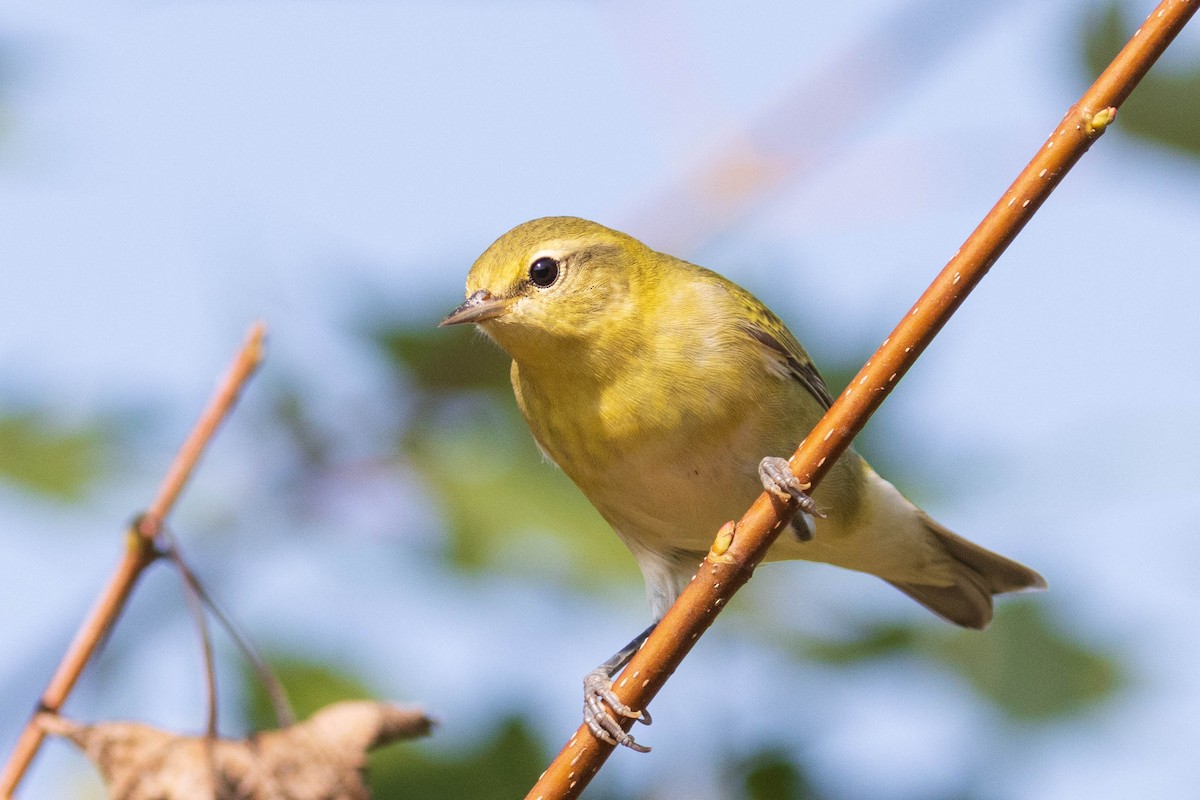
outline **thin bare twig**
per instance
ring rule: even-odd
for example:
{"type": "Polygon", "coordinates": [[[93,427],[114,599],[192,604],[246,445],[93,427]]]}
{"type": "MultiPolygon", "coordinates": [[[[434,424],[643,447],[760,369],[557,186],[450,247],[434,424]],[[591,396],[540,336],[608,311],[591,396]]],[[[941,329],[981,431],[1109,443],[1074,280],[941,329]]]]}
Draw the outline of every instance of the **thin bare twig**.
{"type": "Polygon", "coordinates": [[[235,404],[243,387],[261,363],[264,353],[265,325],[256,322],[250,329],[245,340],[232,365],[168,469],[151,504],[141,517],[138,528],[145,535],[157,535],[157,529],[177,500],[178,496],[216,430],[235,404]]]}
{"type": "Polygon", "coordinates": [[[185,602],[192,617],[200,643],[204,670],[206,694],[206,732],[208,737],[215,739],[218,735],[218,705],[216,668],[212,640],[207,622],[204,597],[197,578],[187,565],[169,526],[162,525],[160,531],[161,537],[166,543],[166,547],[159,550],[159,555],[171,561],[179,573],[183,587],[185,602]]]}
{"type": "MultiPolygon", "coordinates": [[[[170,558],[179,572],[187,590],[199,599],[208,612],[212,614],[230,637],[251,666],[268,695],[279,727],[286,727],[294,724],[296,720],[282,683],[269,665],[235,624],[232,619],[214,600],[182,554],[177,542],[171,537],[172,541],[165,555],[170,558]]],[[[216,735],[215,722],[210,724],[210,732],[216,735]]],[[[210,703],[215,704],[215,691],[210,697],[210,703]]],[[[215,721],[215,711],[211,711],[209,717],[215,721]]],[[[206,661],[206,668],[212,669],[211,661],[206,661]]],[[[169,529],[164,528],[164,533],[169,533],[169,529]]]]}
{"type": "Polygon", "coordinates": [[[58,712],[99,644],[106,637],[122,610],[138,577],[158,555],[154,543],[162,524],[215,431],[234,405],[242,389],[262,360],[265,327],[257,322],[251,329],[233,364],[170,466],[151,505],[132,525],[126,535],[126,551],[93,607],[79,629],[20,736],[0,778],[0,798],[10,800],[44,738],[44,732],[33,720],[40,711],[58,712]]]}
{"type": "MultiPolygon", "coordinates": [[[[1196,11],[1197,0],[1163,0],[1116,58],[1070,110],[1047,141],[800,446],[791,459],[792,469],[800,480],[814,486],[844,450],[894,386],[1066,174],[1113,119],[1117,108],[1196,11]]],[[[764,493],[737,523],[724,526],[694,578],[618,678],[613,686],[620,700],[634,709],[645,708],[728,600],[746,581],[796,509],[776,507],[764,493]]],[[[578,797],[614,748],[594,737],[582,724],[528,794],[526,800],[546,800],[578,797]]]]}

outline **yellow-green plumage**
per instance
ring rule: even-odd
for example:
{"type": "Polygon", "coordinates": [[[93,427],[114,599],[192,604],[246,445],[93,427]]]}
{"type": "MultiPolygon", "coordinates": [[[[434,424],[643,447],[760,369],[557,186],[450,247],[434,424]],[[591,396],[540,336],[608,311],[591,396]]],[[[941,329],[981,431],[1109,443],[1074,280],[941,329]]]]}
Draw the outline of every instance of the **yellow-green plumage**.
{"type": "MultiPolygon", "coordinates": [[[[541,449],[572,478],[629,547],[643,571],[656,620],[694,572],[721,523],[737,518],[763,489],[757,466],[765,456],[789,455],[830,405],[829,393],[804,350],[778,318],[749,293],[715,273],[651,249],[631,237],[585,220],[558,216],[524,223],[500,238],[476,261],[467,279],[468,300],[446,322],[475,322],[513,358],[512,379],[517,401],[541,449]],[[555,266],[553,280],[542,287],[530,273],[540,258],[555,266]]],[[[991,594],[1044,584],[1035,572],[955,536],[920,512],[850,449],[840,458],[813,495],[824,518],[799,520],[813,529],[811,541],[785,531],[767,557],[821,561],[879,575],[951,621],[980,628],[991,618],[991,594]]]]}

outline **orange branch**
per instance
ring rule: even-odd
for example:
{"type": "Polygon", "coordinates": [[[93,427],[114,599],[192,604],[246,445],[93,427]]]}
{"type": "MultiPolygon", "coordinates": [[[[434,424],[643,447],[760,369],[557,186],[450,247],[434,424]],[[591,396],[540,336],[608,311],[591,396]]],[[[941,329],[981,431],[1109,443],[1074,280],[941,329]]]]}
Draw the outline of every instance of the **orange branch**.
{"type": "Polygon", "coordinates": [[[43,741],[45,734],[33,719],[41,711],[57,712],[62,706],[100,642],[104,640],[122,611],[138,577],[157,555],[154,543],[162,524],[218,426],[231,410],[245,384],[262,361],[264,328],[260,322],[252,326],[234,362],[172,463],[151,505],[133,524],[127,533],[126,551],[68,649],[24,728],[0,777],[0,799],[9,800],[43,741]]]}
{"type": "MultiPolygon", "coordinates": [[[[815,486],[895,385],[1066,174],[1113,119],[1117,109],[1197,9],[1197,0],[1163,0],[1117,57],[1068,112],[1056,130],[816,426],[791,458],[792,469],[801,480],[815,486]]],[[[796,509],[777,506],[763,493],[738,522],[725,525],[694,578],[616,680],[614,690],[621,701],[635,709],[645,708],[736,590],[744,584],[796,509]]],[[[577,797],[603,764],[614,748],[594,737],[582,724],[527,795],[527,800],[554,800],[577,797]]]]}

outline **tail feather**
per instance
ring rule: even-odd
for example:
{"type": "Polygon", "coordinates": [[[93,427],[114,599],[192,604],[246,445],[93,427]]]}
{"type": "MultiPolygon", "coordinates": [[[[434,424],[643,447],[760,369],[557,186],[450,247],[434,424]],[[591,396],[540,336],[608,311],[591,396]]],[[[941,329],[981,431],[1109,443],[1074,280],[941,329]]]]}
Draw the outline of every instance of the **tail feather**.
{"type": "Polygon", "coordinates": [[[954,563],[953,584],[938,586],[905,581],[887,581],[895,587],[940,616],[963,627],[984,629],[992,618],[992,595],[1029,589],[1045,589],[1047,583],[1036,571],[969,541],[944,528],[922,512],[918,512],[922,521],[954,563]]]}

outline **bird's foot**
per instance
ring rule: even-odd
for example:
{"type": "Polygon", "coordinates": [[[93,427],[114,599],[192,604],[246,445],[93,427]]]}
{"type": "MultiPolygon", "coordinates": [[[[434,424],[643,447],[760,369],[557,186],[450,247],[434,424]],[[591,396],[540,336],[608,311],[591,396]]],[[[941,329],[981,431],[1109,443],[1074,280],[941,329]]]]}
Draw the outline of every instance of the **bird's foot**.
{"type": "Polygon", "coordinates": [[[774,497],[784,503],[795,502],[800,510],[814,517],[824,518],[826,516],[817,506],[814,500],[806,493],[810,486],[801,482],[792,471],[788,460],[780,457],[766,457],[759,464],[759,475],[765,490],[774,497]]]}
{"type": "Polygon", "coordinates": [[[613,691],[612,674],[602,665],[587,674],[584,679],[584,720],[591,732],[599,739],[611,745],[622,745],[639,752],[649,752],[651,748],[637,743],[634,737],[623,728],[616,715],[648,724],[652,723],[649,713],[645,710],[635,711],[621,701],[613,691]]]}

